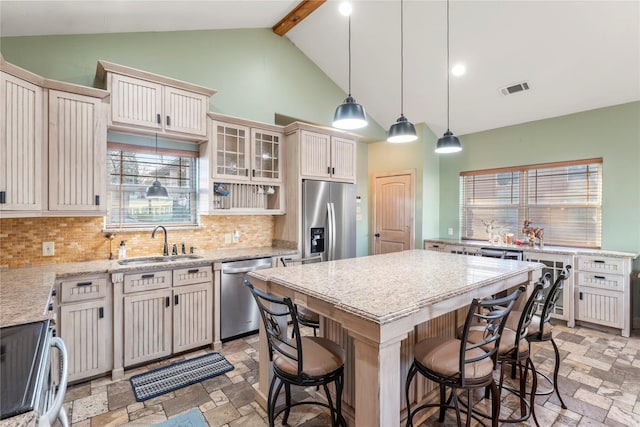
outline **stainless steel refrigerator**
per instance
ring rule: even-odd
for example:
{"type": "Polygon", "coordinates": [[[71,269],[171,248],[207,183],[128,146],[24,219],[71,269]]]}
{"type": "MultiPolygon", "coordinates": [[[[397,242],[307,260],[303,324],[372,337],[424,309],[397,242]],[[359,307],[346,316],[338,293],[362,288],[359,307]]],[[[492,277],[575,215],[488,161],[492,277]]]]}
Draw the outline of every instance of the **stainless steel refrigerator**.
{"type": "Polygon", "coordinates": [[[303,238],[302,257],[307,257],[322,254],[322,261],[352,258],[356,256],[356,184],[351,184],[325,181],[303,180],[302,187],[302,212],[303,238]]]}

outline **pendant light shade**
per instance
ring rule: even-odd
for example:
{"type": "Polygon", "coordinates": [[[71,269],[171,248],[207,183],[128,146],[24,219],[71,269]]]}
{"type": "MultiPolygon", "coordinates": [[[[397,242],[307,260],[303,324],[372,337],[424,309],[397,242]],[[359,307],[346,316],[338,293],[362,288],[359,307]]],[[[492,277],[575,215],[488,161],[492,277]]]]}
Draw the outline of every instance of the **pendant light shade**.
{"type": "Polygon", "coordinates": [[[414,125],[410,122],[407,119],[402,113],[401,115],[394,124],[390,127],[387,139],[388,142],[395,143],[402,143],[415,141],[417,137],[416,131],[414,125]]]}
{"type": "Polygon", "coordinates": [[[443,154],[458,152],[462,150],[462,146],[458,138],[449,130],[450,112],[450,85],[449,44],[449,0],[447,0],[447,11],[446,15],[447,25],[447,130],[442,137],[438,139],[435,152],[443,154]]]}
{"type": "MultiPolygon", "coordinates": [[[[169,198],[167,189],[161,185],[157,177],[157,166],[156,168],[155,175],[155,179],[152,184],[152,185],[147,188],[146,193],[146,199],[167,199],[169,198]]],[[[157,156],[157,133],[155,139],[155,151],[157,156]]]]}
{"type": "Polygon", "coordinates": [[[359,129],[364,127],[368,124],[364,107],[356,102],[356,101],[351,95],[351,18],[349,14],[348,21],[348,78],[349,92],[347,97],[342,104],[338,106],[335,112],[332,125],[337,128],[346,130],[359,129]]]}
{"type": "Polygon", "coordinates": [[[387,141],[391,143],[400,143],[411,142],[417,140],[417,134],[414,125],[403,115],[403,100],[404,84],[403,79],[404,75],[403,56],[403,0],[399,3],[401,4],[400,22],[401,42],[400,51],[401,55],[401,77],[400,81],[401,85],[401,115],[390,128],[388,134],[387,141]]]}

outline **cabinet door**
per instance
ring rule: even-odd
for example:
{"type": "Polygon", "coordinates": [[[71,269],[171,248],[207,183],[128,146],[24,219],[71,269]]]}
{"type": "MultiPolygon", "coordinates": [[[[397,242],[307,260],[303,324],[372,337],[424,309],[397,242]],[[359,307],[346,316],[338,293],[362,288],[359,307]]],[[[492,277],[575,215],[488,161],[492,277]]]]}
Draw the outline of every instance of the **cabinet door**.
{"type": "MultiPolygon", "coordinates": [[[[543,276],[547,272],[551,273],[551,284],[553,284],[566,265],[573,265],[574,256],[570,255],[550,254],[539,252],[524,252],[523,256],[526,261],[543,263],[544,265],[542,272],[543,276]]],[[[574,274],[570,274],[569,278],[564,283],[563,291],[558,300],[554,311],[552,317],[568,321],[568,326],[572,327],[574,322],[574,317],[571,296],[573,292],[574,280],[574,274]]],[[[545,289],[545,296],[549,289],[545,289]]]]}
{"type": "Polygon", "coordinates": [[[104,105],[99,99],[71,93],[49,90],[49,210],[76,211],[106,211],[106,114],[104,105]]]}
{"type": "Polygon", "coordinates": [[[104,298],[80,303],[62,305],[60,309],[60,335],[67,347],[69,362],[69,381],[86,378],[107,372],[111,369],[111,332],[109,328],[111,323],[111,307],[104,298]]]}
{"type": "Polygon", "coordinates": [[[42,209],[43,166],[41,153],[45,152],[43,141],[43,117],[44,113],[43,98],[43,92],[41,88],[5,73],[0,73],[0,147],[0,211],[19,210],[37,211],[42,209]]]}
{"type": "Polygon", "coordinates": [[[282,142],[284,139],[283,134],[259,129],[252,129],[251,139],[252,141],[252,179],[261,181],[278,182],[282,182],[281,173],[282,168],[281,159],[282,142]]]}
{"type": "Polygon", "coordinates": [[[577,286],[575,298],[575,319],[589,322],[601,325],[619,328],[623,327],[622,321],[623,305],[623,293],[602,289],[592,288],[584,286],[577,286]]]}
{"type": "Polygon", "coordinates": [[[165,129],[168,133],[181,133],[202,136],[206,136],[207,131],[206,126],[206,116],[209,105],[209,98],[206,96],[175,88],[165,86],[164,91],[164,112],[165,116],[163,118],[165,129]]]}
{"type": "Polygon", "coordinates": [[[249,153],[249,145],[250,131],[248,127],[221,122],[213,121],[213,146],[214,148],[211,161],[212,165],[212,178],[219,177],[225,177],[235,180],[249,180],[249,164],[250,160],[249,153]]]}
{"type": "Polygon", "coordinates": [[[171,288],[156,291],[130,295],[123,297],[124,324],[124,367],[160,358],[171,354],[172,350],[171,342],[172,334],[171,329],[172,313],[171,288]]]}
{"type": "Polygon", "coordinates": [[[356,145],[355,141],[343,138],[335,137],[331,137],[331,174],[333,178],[343,181],[355,182],[356,178],[356,145]]]}
{"type": "Polygon", "coordinates": [[[330,136],[322,134],[306,131],[300,131],[300,173],[302,177],[315,178],[329,178],[331,170],[330,136]]]}
{"type": "Polygon", "coordinates": [[[192,348],[213,343],[213,286],[212,282],[196,284],[178,287],[174,288],[173,335],[173,352],[181,352],[192,348]]]}
{"type": "Polygon", "coordinates": [[[116,74],[112,74],[110,91],[111,93],[111,121],[115,124],[129,125],[146,128],[158,131],[162,131],[163,116],[162,105],[162,93],[163,87],[158,84],[147,81],[116,74]]]}

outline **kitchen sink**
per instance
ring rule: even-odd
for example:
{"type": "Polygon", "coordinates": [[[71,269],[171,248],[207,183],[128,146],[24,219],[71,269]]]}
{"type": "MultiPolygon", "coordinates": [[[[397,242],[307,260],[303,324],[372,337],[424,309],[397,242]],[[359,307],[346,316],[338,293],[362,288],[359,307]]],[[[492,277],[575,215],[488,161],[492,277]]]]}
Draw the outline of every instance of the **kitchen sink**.
{"type": "Polygon", "coordinates": [[[119,260],[118,264],[125,266],[140,265],[168,262],[183,260],[197,259],[202,258],[201,256],[192,254],[181,254],[183,255],[160,256],[142,257],[138,258],[134,258],[119,260]]]}

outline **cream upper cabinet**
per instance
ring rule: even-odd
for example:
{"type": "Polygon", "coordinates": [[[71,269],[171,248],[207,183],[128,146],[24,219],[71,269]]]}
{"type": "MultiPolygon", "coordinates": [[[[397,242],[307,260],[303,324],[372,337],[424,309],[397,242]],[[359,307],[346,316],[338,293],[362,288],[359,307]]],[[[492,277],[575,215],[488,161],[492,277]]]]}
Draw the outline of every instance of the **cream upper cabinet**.
{"type": "Polygon", "coordinates": [[[50,90],[49,95],[49,211],[83,211],[106,212],[106,106],[101,99],[73,93],[50,90]]]}
{"type": "Polygon", "coordinates": [[[333,136],[329,134],[305,130],[301,130],[299,135],[300,157],[300,174],[302,178],[323,179],[334,180],[344,182],[355,182],[356,178],[356,143],[354,140],[337,136],[333,136]]]}
{"type": "Polygon", "coordinates": [[[209,142],[200,146],[200,186],[205,191],[201,192],[201,214],[284,214],[283,181],[284,132],[282,127],[209,112],[209,142]]]}
{"type": "Polygon", "coordinates": [[[109,125],[113,129],[145,134],[157,133],[174,138],[193,141],[204,141],[207,136],[207,115],[209,104],[209,98],[216,92],[211,89],[159,75],[104,61],[98,61],[97,77],[103,81],[112,98],[109,125]]]}
{"type": "Polygon", "coordinates": [[[0,211],[40,211],[43,206],[43,154],[46,148],[44,133],[44,116],[43,89],[35,84],[0,71],[0,211]]]}

